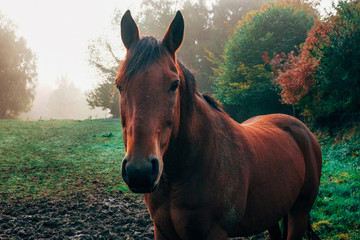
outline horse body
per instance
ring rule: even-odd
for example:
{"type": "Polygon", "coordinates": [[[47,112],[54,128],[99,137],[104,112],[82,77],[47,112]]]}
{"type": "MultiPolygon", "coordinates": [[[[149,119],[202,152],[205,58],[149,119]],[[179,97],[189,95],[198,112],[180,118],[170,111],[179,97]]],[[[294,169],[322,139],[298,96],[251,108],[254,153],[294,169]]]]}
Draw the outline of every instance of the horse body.
{"type": "Polygon", "coordinates": [[[144,194],[147,207],[154,222],[155,239],[223,239],[234,236],[248,236],[268,230],[272,239],[281,239],[278,221],[284,219],[284,239],[302,239],[308,224],[308,215],[315,200],[319,186],[321,170],[321,152],[318,142],[304,124],[291,116],[276,114],[255,117],[241,124],[235,122],[223,111],[211,97],[199,93],[196,87],[194,77],[183,65],[176,60],[176,52],[181,43],[184,25],[181,13],[177,14],[162,42],[150,37],[140,39],[137,27],[128,11],[122,19],[122,38],[127,50],[127,56],[117,79],[117,86],[121,91],[120,108],[126,154],[122,166],[122,176],[132,191],[144,194]]]}
{"type": "MultiPolygon", "coordinates": [[[[308,207],[303,214],[308,214],[317,194],[312,191],[311,197],[302,192],[306,174],[314,174],[318,182],[321,166],[317,166],[315,173],[305,173],[306,161],[304,157],[306,149],[302,149],[296,138],[306,139],[310,142],[302,144],[313,144],[318,158],[321,150],[316,146],[316,140],[303,124],[296,119],[289,116],[279,114],[256,117],[240,125],[229,118],[226,114],[208,109],[206,111],[200,110],[198,114],[194,113],[193,120],[189,120],[195,126],[189,126],[188,132],[183,131],[183,143],[174,141],[175,146],[169,146],[169,158],[164,157],[165,167],[169,161],[181,162],[184,166],[175,165],[176,169],[164,168],[164,176],[158,190],[145,196],[147,206],[161,237],[162,232],[170,239],[222,239],[229,237],[254,235],[277,225],[279,220],[288,214],[299,197],[302,194],[308,207]],[[292,131],[297,132],[296,127],[304,136],[294,137],[292,131]],[[209,118],[208,111],[215,115],[216,120],[209,118]],[[172,172],[177,172],[178,178],[172,179],[172,172]],[[182,172],[182,167],[187,172],[182,172]],[[178,146],[188,146],[184,148],[178,146]]],[[[210,108],[199,98],[203,107],[210,108]]],[[[316,184],[310,188],[317,188],[316,184]]]]}

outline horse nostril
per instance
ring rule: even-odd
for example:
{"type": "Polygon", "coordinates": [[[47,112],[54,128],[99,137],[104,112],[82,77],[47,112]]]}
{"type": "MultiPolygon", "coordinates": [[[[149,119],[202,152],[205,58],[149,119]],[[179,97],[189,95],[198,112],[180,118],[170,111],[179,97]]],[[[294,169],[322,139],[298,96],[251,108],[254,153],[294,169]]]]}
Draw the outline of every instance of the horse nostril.
{"type": "Polygon", "coordinates": [[[156,180],[158,176],[159,172],[159,160],[155,157],[150,160],[150,161],[152,165],[151,177],[151,181],[153,184],[156,180]]]}
{"type": "Polygon", "coordinates": [[[128,158],[126,157],[125,157],[122,162],[122,176],[125,182],[127,183],[128,181],[128,174],[127,176],[126,166],[128,162],[128,158]]]}

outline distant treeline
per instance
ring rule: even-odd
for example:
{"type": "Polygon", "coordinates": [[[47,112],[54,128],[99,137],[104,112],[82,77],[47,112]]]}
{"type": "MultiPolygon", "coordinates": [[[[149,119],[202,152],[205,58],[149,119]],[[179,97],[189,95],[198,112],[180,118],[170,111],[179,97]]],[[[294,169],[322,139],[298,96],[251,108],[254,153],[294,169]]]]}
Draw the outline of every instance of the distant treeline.
{"type": "MultiPolygon", "coordinates": [[[[360,109],[360,46],[360,1],[340,1],[335,7],[335,13],[322,18],[313,2],[304,0],[260,1],[232,1],[218,0],[210,6],[203,1],[167,1],[151,0],[142,2],[142,9],[135,18],[143,35],[151,34],[161,38],[166,30],[167,24],[173,17],[177,9],[181,9],[185,20],[185,40],[179,52],[179,58],[194,71],[200,90],[214,94],[231,116],[239,122],[256,115],[279,112],[295,115],[316,128],[349,127],[358,121],[360,109]]],[[[114,92],[113,82],[121,59],[114,54],[116,47],[101,37],[90,45],[90,61],[102,77],[103,82],[87,96],[90,105],[110,108],[113,116],[118,116],[118,92],[114,92]],[[98,57],[105,51],[109,56],[98,57]]],[[[118,28],[122,12],[116,12],[113,24],[118,28]]]]}

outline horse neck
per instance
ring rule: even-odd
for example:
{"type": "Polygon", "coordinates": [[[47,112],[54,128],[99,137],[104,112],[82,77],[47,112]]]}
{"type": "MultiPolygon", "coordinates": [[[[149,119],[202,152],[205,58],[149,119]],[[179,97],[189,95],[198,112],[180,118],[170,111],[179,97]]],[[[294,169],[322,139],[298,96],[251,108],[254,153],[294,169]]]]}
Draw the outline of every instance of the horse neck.
{"type": "Polygon", "coordinates": [[[221,118],[218,113],[209,106],[202,97],[200,93],[196,91],[193,103],[191,115],[188,110],[189,108],[185,103],[181,106],[180,125],[177,137],[171,140],[168,150],[164,156],[165,166],[164,173],[171,179],[185,179],[191,177],[191,175],[195,173],[198,175],[204,168],[208,164],[215,159],[218,143],[222,139],[218,136],[220,131],[218,123],[221,118]]]}

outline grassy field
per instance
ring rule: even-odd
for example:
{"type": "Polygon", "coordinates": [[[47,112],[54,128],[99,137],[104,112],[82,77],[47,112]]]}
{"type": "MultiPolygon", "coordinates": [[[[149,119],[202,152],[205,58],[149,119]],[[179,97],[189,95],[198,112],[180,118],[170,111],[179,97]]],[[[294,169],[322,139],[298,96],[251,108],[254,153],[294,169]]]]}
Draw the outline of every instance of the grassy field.
{"type": "Polygon", "coordinates": [[[120,120],[107,119],[105,120],[88,120],[84,121],[58,120],[27,122],[12,120],[0,120],[0,174],[1,178],[0,191],[0,200],[8,200],[12,198],[23,198],[27,197],[36,198],[53,198],[79,192],[86,194],[92,191],[102,191],[111,193],[113,191],[128,191],[121,180],[120,171],[121,161],[124,155],[120,120]]]}
{"type": "MultiPolygon", "coordinates": [[[[56,120],[29,122],[13,120],[0,120],[0,201],[10,201],[15,198],[52,199],[80,193],[85,195],[95,191],[110,194],[116,192],[128,192],[120,176],[120,166],[124,153],[121,126],[119,119],[77,121],[69,120],[56,120]]],[[[320,142],[322,146],[324,162],[321,187],[317,201],[312,211],[312,218],[313,226],[323,239],[360,239],[359,227],[360,226],[360,135],[355,135],[340,142],[325,136],[320,137],[320,142]]]]}

